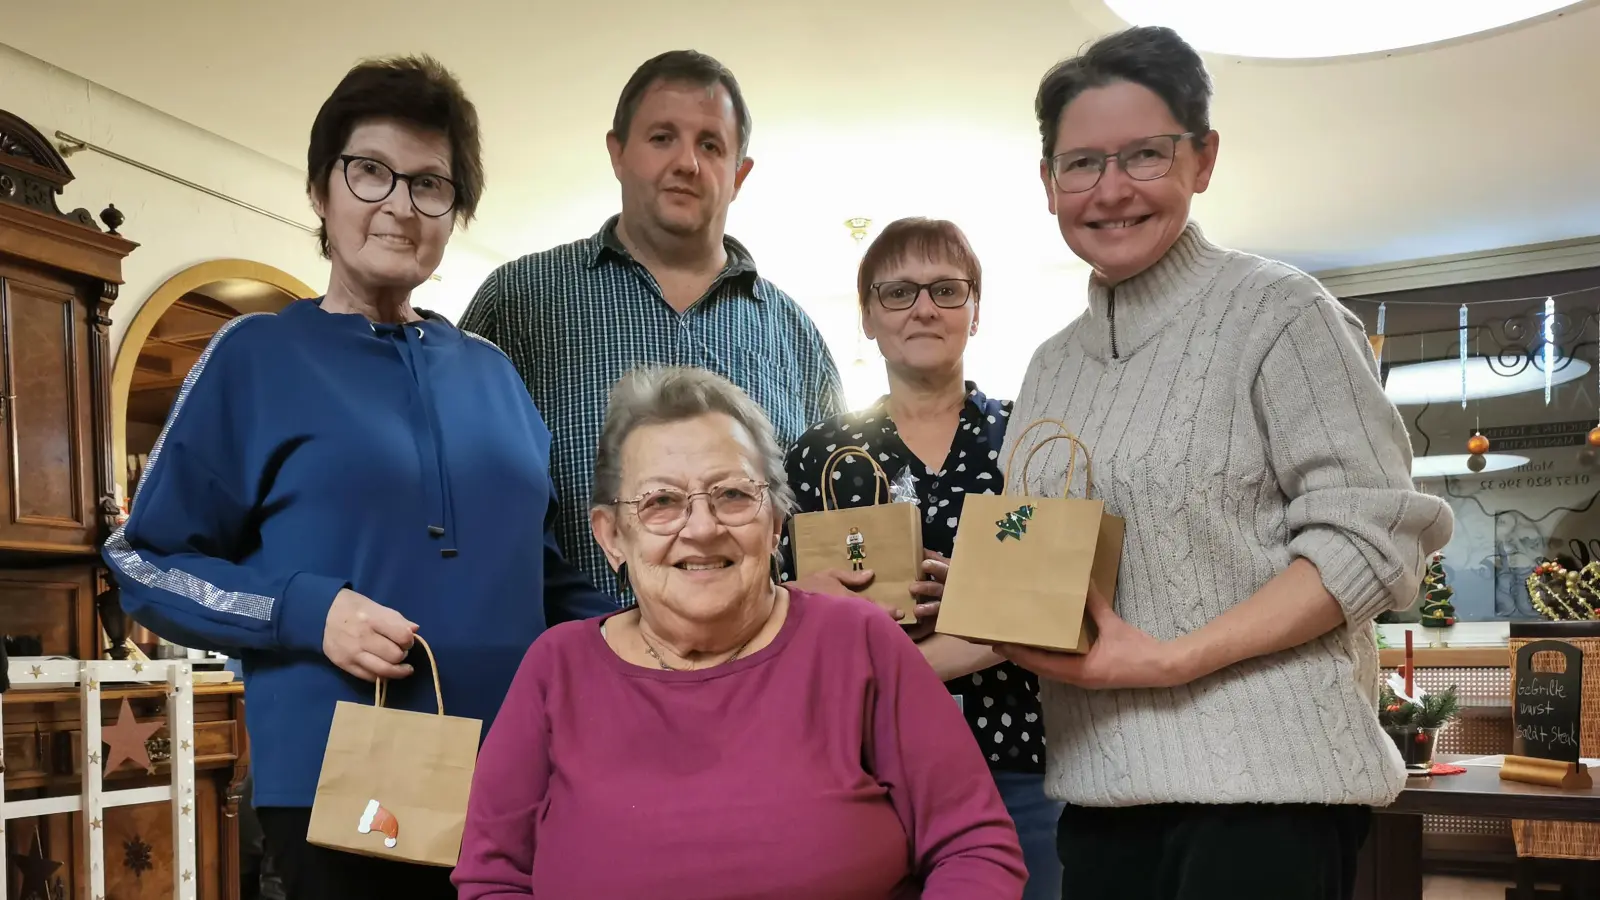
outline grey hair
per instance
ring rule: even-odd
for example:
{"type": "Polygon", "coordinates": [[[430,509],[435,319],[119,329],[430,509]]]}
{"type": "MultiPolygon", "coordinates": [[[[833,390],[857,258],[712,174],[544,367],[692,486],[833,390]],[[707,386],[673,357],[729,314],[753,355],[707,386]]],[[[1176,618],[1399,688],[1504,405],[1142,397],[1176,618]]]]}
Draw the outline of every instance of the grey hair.
{"type": "Polygon", "coordinates": [[[691,367],[636,368],[623,375],[611,389],[597,453],[591,498],[591,508],[607,507],[619,499],[622,480],[622,447],[628,437],[640,427],[679,422],[718,412],[729,416],[749,434],[756,448],[760,479],[768,484],[767,499],[781,524],[794,508],[795,498],[786,478],[783,453],[764,410],[734,383],[712,371],[691,367]]]}

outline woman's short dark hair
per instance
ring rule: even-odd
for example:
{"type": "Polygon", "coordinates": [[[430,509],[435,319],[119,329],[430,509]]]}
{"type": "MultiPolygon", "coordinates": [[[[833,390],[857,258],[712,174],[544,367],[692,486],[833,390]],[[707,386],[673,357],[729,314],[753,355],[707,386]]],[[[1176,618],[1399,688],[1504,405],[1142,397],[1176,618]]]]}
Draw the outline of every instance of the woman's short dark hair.
{"type": "MultiPolygon", "coordinates": [[[[453,213],[458,224],[471,222],[485,185],[478,114],[457,80],[441,63],[426,54],[361,61],[348,72],[321,107],[312,125],[307,156],[308,191],[325,200],[329,176],[355,128],[366,121],[385,118],[399,120],[446,135],[451,151],[451,179],[456,185],[456,203],[453,213]]],[[[330,252],[325,222],[317,229],[321,254],[327,259],[330,252]]]]}
{"type": "Polygon", "coordinates": [[[751,131],[751,116],[739,84],[730,70],[715,58],[694,50],[674,50],[657,55],[639,66],[624,87],[619,97],[613,118],[612,131],[621,143],[626,144],[633,119],[645,93],[657,83],[684,84],[707,88],[720,84],[728,93],[735,111],[738,130],[738,158],[742,160],[748,153],[751,131]]]}
{"type": "Polygon", "coordinates": [[[972,281],[972,295],[975,303],[981,295],[981,266],[964,233],[951,221],[916,217],[898,219],[887,225],[869,245],[862,258],[858,271],[858,297],[863,310],[868,303],[872,286],[887,268],[913,258],[948,262],[963,272],[965,277],[972,281]]]}
{"type": "Polygon", "coordinates": [[[1213,85],[1200,55],[1171,28],[1139,25],[1098,39],[1079,55],[1059,62],[1042,78],[1035,103],[1045,160],[1055,156],[1057,131],[1063,111],[1082,91],[1118,82],[1128,82],[1145,87],[1161,98],[1184,129],[1193,133],[1197,146],[1210,131],[1209,108],[1213,85]]]}

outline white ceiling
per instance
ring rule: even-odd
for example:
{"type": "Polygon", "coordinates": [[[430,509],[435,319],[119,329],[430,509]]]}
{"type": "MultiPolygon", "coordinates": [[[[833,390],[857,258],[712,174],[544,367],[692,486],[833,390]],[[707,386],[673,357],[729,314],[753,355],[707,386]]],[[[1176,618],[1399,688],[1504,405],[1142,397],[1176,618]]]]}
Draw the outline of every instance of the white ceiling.
{"type": "MultiPolygon", "coordinates": [[[[512,257],[591,233],[619,202],[602,143],[619,89],[637,64],[656,52],[686,45],[714,54],[736,71],[753,109],[755,169],[731,216],[730,231],[751,245],[765,272],[801,298],[848,294],[854,254],[842,219],[862,214],[881,223],[908,213],[950,217],[968,231],[993,280],[1032,294],[1081,291],[1081,279],[1041,201],[1032,95],[1043,70],[1100,33],[1104,19],[1085,9],[1096,0],[850,0],[802,0],[561,3],[496,0],[386,4],[291,0],[257,3],[210,0],[55,0],[6,19],[5,43],[293,166],[302,165],[306,132],[321,101],[354,59],[367,55],[427,50],[458,73],[479,107],[486,133],[490,187],[468,239],[498,256],[512,257]]],[[[1600,53],[1600,7],[1590,3],[1554,20],[1420,52],[1332,63],[1213,62],[1221,156],[1213,189],[1199,200],[1195,214],[1217,240],[1320,270],[1600,234],[1600,53]]]]}

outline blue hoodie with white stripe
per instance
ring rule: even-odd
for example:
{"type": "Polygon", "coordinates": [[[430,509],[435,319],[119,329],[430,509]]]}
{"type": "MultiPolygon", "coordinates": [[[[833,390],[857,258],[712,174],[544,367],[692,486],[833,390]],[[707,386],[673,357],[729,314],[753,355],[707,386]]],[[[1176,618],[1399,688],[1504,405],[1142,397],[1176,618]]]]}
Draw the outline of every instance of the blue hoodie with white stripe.
{"type": "MultiPolygon", "coordinates": [[[[431,314],[407,326],[374,324],[359,315],[325,312],[318,301],[305,299],[274,315],[250,314],[227,322],[191,369],[150,457],[129,518],[103,548],[120,587],[124,609],[137,621],[171,641],[237,656],[243,660],[256,806],[311,806],[336,701],[373,702],[373,687],[333,666],[321,649],[327,614],[338,590],[349,587],[415,621],[437,656],[446,713],[483,720],[487,729],[528,646],[552,623],[614,611],[615,605],[563,559],[551,530],[556,508],[549,470],[550,434],[510,361],[494,346],[431,314]]],[[[420,649],[410,657],[416,674],[390,686],[386,706],[432,712],[436,701],[420,649]]]]}

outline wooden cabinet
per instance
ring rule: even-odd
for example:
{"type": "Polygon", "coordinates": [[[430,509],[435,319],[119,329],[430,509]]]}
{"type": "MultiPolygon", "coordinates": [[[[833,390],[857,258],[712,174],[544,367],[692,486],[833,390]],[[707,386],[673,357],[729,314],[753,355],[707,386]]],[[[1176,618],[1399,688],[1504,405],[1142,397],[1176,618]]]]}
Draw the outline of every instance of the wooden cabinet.
{"type": "Polygon", "coordinates": [[[73,177],[54,147],[24,122],[0,111],[0,438],[0,553],[94,555],[116,509],[109,445],[109,309],[121,282],[121,260],[138,246],[114,232],[122,216],[110,206],[102,214],[112,233],[102,233],[85,209],[61,214],[54,198],[73,177]]]}
{"type": "Polygon", "coordinates": [[[94,335],[90,322],[93,306],[83,300],[83,287],[47,270],[0,264],[0,426],[4,444],[0,451],[0,548],[53,552],[95,552],[98,535],[93,398],[89,348],[94,335]]]}
{"type": "Polygon", "coordinates": [[[0,568],[0,626],[9,637],[19,635],[39,639],[38,656],[79,656],[76,648],[96,646],[97,624],[95,601],[99,585],[98,574],[94,565],[80,563],[39,568],[0,568]]]}
{"type": "MultiPolygon", "coordinates": [[[[138,246],[117,233],[123,217],[111,206],[99,215],[104,230],[85,208],[63,213],[56,202],[74,176],[50,142],[25,122],[0,110],[0,629],[12,654],[98,658],[102,647],[98,603],[119,614],[99,552],[118,515],[110,451],[108,314],[121,282],[121,262],[138,246]]],[[[212,900],[239,897],[238,792],[248,759],[240,685],[195,687],[196,763],[195,807],[199,897],[212,900]]],[[[3,696],[3,775],[6,802],[73,796],[82,782],[75,764],[83,759],[78,692],[14,685],[3,696]]],[[[173,897],[171,809],[166,802],[110,808],[104,818],[106,895],[120,900],[173,897]]],[[[88,856],[76,811],[4,822],[7,895],[16,899],[40,884],[24,878],[23,865],[37,837],[42,858],[57,862],[44,887],[52,900],[86,896],[82,875],[88,856]]],[[[139,719],[166,715],[161,688],[107,686],[103,693],[102,718],[115,720],[123,696],[131,698],[139,719]]],[[[107,777],[108,789],[167,783],[159,763],[157,773],[119,771],[107,777]]],[[[148,745],[159,759],[163,731],[148,745]]]]}

